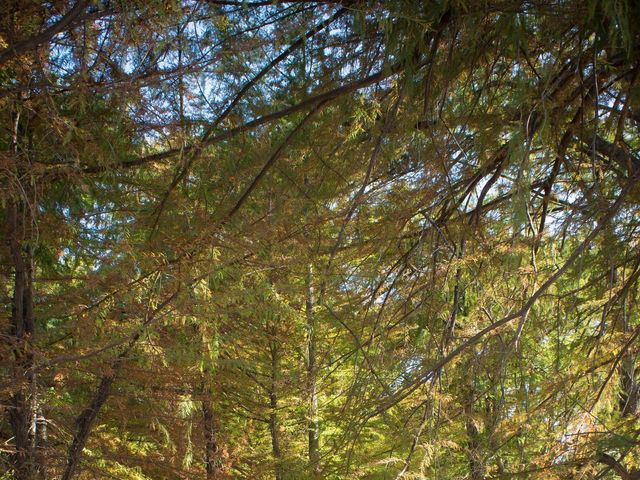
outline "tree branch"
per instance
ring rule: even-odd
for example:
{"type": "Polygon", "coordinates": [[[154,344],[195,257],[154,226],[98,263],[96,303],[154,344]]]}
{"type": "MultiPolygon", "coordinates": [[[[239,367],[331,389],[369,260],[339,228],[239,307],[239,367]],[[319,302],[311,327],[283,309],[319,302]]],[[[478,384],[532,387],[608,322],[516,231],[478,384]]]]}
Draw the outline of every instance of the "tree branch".
{"type": "Polygon", "coordinates": [[[50,40],[56,35],[72,27],[76,22],[84,17],[82,14],[86,6],[90,3],[89,0],[78,0],[73,8],[66,13],[60,20],[43,31],[25,40],[16,43],[0,51],[0,65],[6,62],[12,58],[25,52],[36,48],[40,45],[50,40]]]}

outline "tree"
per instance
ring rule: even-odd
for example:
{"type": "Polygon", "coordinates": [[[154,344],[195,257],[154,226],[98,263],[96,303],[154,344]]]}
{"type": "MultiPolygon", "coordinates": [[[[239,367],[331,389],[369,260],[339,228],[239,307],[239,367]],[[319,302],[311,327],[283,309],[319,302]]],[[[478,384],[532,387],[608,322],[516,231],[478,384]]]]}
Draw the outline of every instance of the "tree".
{"type": "Polygon", "coordinates": [[[547,2],[265,1],[174,0],[161,2],[73,1],[38,2],[13,0],[0,21],[1,278],[0,459],[4,479],[75,478],[338,478],[637,478],[640,387],[638,376],[638,231],[640,10],[634,1],[547,2]]]}

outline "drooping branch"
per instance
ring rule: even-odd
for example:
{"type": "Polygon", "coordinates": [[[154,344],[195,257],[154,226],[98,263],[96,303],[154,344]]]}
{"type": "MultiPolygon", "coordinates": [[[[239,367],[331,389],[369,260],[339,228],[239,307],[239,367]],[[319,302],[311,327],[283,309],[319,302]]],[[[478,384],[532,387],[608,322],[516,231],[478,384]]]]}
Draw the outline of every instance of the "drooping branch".
{"type": "Polygon", "coordinates": [[[553,274],[534,292],[520,309],[504,317],[481,330],[459,345],[438,361],[427,370],[417,375],[409,385],[386,401],[366,417],[372,418],[386,411],[406,398],[462,353],[478,343],[489,334],[510,323],[528,314],[531,309],[542,295],[571,267],[614,216],[618,213],[637,178],[632,178],[628,182],[615,201],[599,219],[596,226],[575,249],[559,269],[553,274]]]}
{"type": "Polygon", "coordinates": [[[598,462],[608,466],[610,468],[623,480],[640,480],[640,471],[628,471],[620,462],[610,455],[603,452],[600,452],[597,457],[598,462]]]}
{"type": "Polygon", "coordinates": [[[316,114],[317,114],[326,102],[318,105],[309,112],[304,118],[287,136],[273,153],[258,174],[252,181],[240,198],[227,214],[226,218],[229,219],[235,215],[246,201],[252,192],[278,159],[286,147],[296,135],[311,119],[316,114]]]}
{"type": "Polygon", "coordinates": [[[149,163],[159,162],[180,154],[190,154],[197,148],[211,146],[257,128],[264,125],[316,106],[327,101],[334,100],[352,92],[365,88],[382,81],[399,73],[403,68],[402,64],[398,63],[389,68],[381,70],[364,78],[357,80],[323,93],[308,98],[296,104],[278,111],[259,117],[244,124],[211,136],[205,141],[189,145],[183,148],[173,148],[157,153],[130,160],[126,160],[115,164],[85,167],[82,171],[86,174],[101,173],[119,169],[134,168],[149,163]]]}
{"type": "Polygon", "coordinates": [[[317,24],[302,36],[301,36],[275,58],[264,67],[244,85],[218,117],[207,127],[200,140],[192,149],[189,156],[173,179],[167,191],[163,197],[157,209],[158,213],[155,221],[154,228],[171,193],[175,188],[185,177],[188,173],[191,167],[199,158],[209,138],[218,127],[228,116],[245,95],[263,78],[275,67],[304,45],[306,41],[328,26],[341,16],[348,10],[341,8],[330,17],[317,24]]]}
{"type": "Polygon", "coordinates": [[[43,31],[27,39],[18,42],[0,51],[0,66],[14,57],[24,53],[50,41],[56,35],[72,27],[83,18],[86,13],[85,9],[91,2],[88,0],[78,0],[73,8],[71,9],[55,23],[43,31]]]}

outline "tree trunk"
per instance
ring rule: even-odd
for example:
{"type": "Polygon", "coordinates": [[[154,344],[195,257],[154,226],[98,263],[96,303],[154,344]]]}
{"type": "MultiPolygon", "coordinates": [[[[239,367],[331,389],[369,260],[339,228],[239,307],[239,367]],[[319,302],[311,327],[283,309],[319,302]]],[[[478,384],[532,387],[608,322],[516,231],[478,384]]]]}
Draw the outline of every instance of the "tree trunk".
{"type": "Polygon", "coordinates": [[[35,411],[34,406],[37,401],[37,387],[35,375],[33,371],[33,355],[31,346],[34,339],[35,330],[33,310],[32,278],[33,272],[32,251],[29,245],[23,246],[25,231],[29,227],[25,219],[30,208],[21,202],[12,202],[8,209],[8,221],[10,240],[10,249],[14,272],[14,289],[12,301],[11,326],[10,340],[14,357],[13,370],[14,391],[10,397],[8,413],[14,439],[15,451],[13,462],[16,480],[31,480],[38,470],[35,456],[37,435],[34,420],[35,411]]]}
{"type": "Polygon", "coordinates": [[[307,272],[306,291],[306,313],[308,336],[308,356],[307,361],[308,387],[309,415],[308,426],[308,438],[309,472],[311,478],[319,478],[320,474],[319,428],[318,411],[317,382],[316,343],[315,319],[313,310],[314,304],[313,275],[313,267],[309,263],[307,272]]]}
{"type": "Polygon", "coordinates": [[[210,344],[206,339],[206,333],[201,324],[195,324],[194,327],[199,334],[202,340],[205,363],[201,380],[200,386],[196,388],[196,393],[200,394],[202,405],[203,423],[203,427],[205,443],[205,456],[204,460],[207,480],[213,480],[217,479],[221,464],[218,455],[219,448],[216,439],[216,431],[217,427],[215,414],[213,406],[213,372],[206,362],[211,359],[211,351],[210,344]]]}
{"type": "Polygon", "coordinates": [[[278,405],[278,392],[277,387],[279,363],[279,355],[276,335],[277,331],[275,325],[271,325],[271,333],[270,350],[271,362],[271,380],[269,394],[270,406],[269,425],[272,447],[272,452],[275,462],[275,480],[284,480],[281,464],[282,454],[278,432],[278,417],[277,413],[278,405]]]}
{"type": "MultiPolygon", "coordinates": [[[[474,385],[470,385],[463,393],[464,396],[462,401],[465,418],[465,426],[468,438],[467,447],[467,457],[469,462],[470,472],[470,478],[473,480],[485,480],[485,467],[482,456],[482,449],[480,432],[473,418],[476,409],[474,404],[476,400],[476,389],[474,385]]],[[[470,371],[473,376],[474,372],[470,371]]]]}
{"type": "Polygon", "coordinates": [[[485,476],[485,467],[481,455],[479,437],[479,432],[472,418],[467,416],[466,423],[466,429],[469,440],[468,445],[468,456],[472,480],[484,480],[485,476]]]}
{"type": "Polygon", "coordinates": [[[12,372],[14,387],[8,402],[8,416],[14,440],[15,450],[12,460],[15,480],[30,480],[34,478],[46,478],[43,464],[38,461],[44,458],[39,440],[43,437],[38,430],[41,425],[37,420],[38,409],[38,386],[35,372],[32,346],[35,339],[35,322],[33,300],[33,247],[30,242],[36,208],[32,187],[29,183],[30,167],[19,146],[20,140],[24,133],[21,129],[21,117],[19,112],[14,112],[11,150],[16,168],[15,177],[21,184],[13,193],[13,198],[9,200],[6,212],[6,225],[10,256],[10,261],[14,274],[14,283],[8,342],[13,355],[12,372]]]}
{"type": "Polygon", "coordinates": [[[110,363],[107,374],[103,375],[89,405],[75,419],[75,433],[71,444],[67,452],[67,466],[60,480],[71,480],[74,476],[81,459],[84,447],[89,437],[98,414],[110,395],[112,386],[121,369],[123,363],[135,346],[142,335],[144,327],[148,326],[156,316],[160,312],[177,296],[179,289],[159,304],[152,312],[148,313],[141,326],[131,338],[126,346],[114,360],[110,363]]]}
{"type": "MultiPolygon", "coordinates": [[[[609,310],[605,312],[605,319],[608,314],[614,318],[612,327],[614,331],[618,331],[626,335],[631,335],[633,330],[629,322],[630,311],[635,307],[635,300],[637,296],[637,281],[638,277],[634,271],[628,280],[620,279],[615,265],[610,265],[609,287],[612,291],[622,280],[624,282],[619,300],[612,305],[609,310]]],[[[618,409],[622,417],[628,417],[636,414],[640,401],[640,385],[637,379],[636,354],[628,350],[622,357],[618,367],[618,372],[620,377],[619,384],[618,409]]]]}
{"type": "MultiPolygon", "coordinates": [[[[638,411],[640,403],[640,384],[637,378],[637,374],[636,355],[632,352],[628,351],[621,360],[619,369],[620,373],[620,381],[621,393],[619,399],[619,407],[622,417],[635,416],[638,411]]],[[[631,335],[633,330],[628,321],[629,314],[629,310],[635,307],[635,299],[637,296],[637,283],[633,284],[630,289],[632,294],[627,296],[628,290],[623,297],[623,302],[621,315],[622,319],[622,329],[627,335],[631,335]]]]}
{"type": "Polygon", "coordinates": [[[216,480],[218,471],[217,456],[218,448],[215,436],[215,418],[210,397],[210,391],[204,387],[204,397],[202,403],[204,429],[205,443],[205,458],[206,476],[207,480],[216,480]]]}
{"type": "Polygon", "coordinates": [[[89,406],[85,408],[77,418],[75,423],[76,431],[75,435],[67,455],[67,466],[61,480],[70,480],[75,474],[85,445],[98,414],[110,394],[111,387],[115,379],[115,373],[102,377],[101,381],[89,406]]]}

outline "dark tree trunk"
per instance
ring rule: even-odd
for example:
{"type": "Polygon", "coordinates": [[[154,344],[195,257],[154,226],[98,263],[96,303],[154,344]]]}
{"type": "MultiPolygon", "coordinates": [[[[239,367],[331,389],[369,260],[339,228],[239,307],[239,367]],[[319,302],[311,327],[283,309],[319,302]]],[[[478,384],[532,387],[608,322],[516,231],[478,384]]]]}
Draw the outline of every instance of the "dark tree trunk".
{"type": "Polygon", "coordinates": [[[74,438],[67,454],[67,466],[61,480],[70,480],[75,475],[81,456],[83,450],[97,416],[100,410],[110,394],[111,387],[115,378],[115,372],[110,375],[102,378],[100,383],[89,406],[85,408],[77,418],[75,423],[76,431],[74,438]]]}
{"type": "Polygon", "coordinates": [[[205,442],[205,464],[207,477],[207,480],[216,480],[218,471],[217,456],[218,448],[215,436],[215,416],[210,399],[209,392],[205,391],[205,397],[202,404],[205,442]]]}
{"type": "Polygon", "coordinates": [[[619,406],[622,416],[625,417],[635,415],[638,410],[638,408],[640,397],[640,386],[636,378],[636,373],[635,358],[631,355],[625,355],[621,363],[620,369],[621,381],[621,392],[619,406]]]}
{"type": "Polygon", "coordinates": [[[13,355],[12,374],[14,387],[8,399],[8,415],[14,441],[15,451],[12,460],[15,480],[30,480],[34,478],[45,478],[44,464],[38,461],[43,458],[42,445],[38,442],[43,438],[39,430],[41,423],[37,421],[38,405],[38,386],[34,366],[33,343],[35,339],[35,325],[33,291],[34,262],[33,257],[32,233],[36,210],[34,189],[30,182],[30,167],[28,159],[20,148],[21,139],[26,135],[21,126],[21,115],[15,111],[13,118],[13,126],[11,150],[14,160],[15,169],[13,173],[16,181],[20,183],[13,193],[6,210],[6,233],[14,279],[9,335],[7,339],[13,355]]]}
{"type": "Polygon", "coordinates": [[[480,433],[471,417],[467,417],[466,422],[466,426],[467,434],[469,439],[468,444],[468,457],[472,480],[484,480],[485,476],[485,466],[482,459],[480,447],[480,433]]]}
{"type": "Polygon", "coordinates": [[[308,425],[308,447],[310,474],[311,478],[318,478],[320,474],[319,428],[318,413],[317,380],[316,345],[316,341],[315,318],[313,310],[314,305],[313,272],[312,265],[308,265],[306,288],[306,312],[308,336],[308,361],[307,365],[308,385],[309,416],[308,425]]]}
{"type": "Polygon", "coordinates": [[[35,375],[33,371],[33,361],[32,344],[35,334],[32,285],[33,266],[31,246],[24,244],[25,230],[29,229],[29,223],[26,219],[30,208],[22,203],[12,202],[8,209],[8,222],[11,254],[14,272],[14,288],[12,304],[10,340],[14,357],[13,372],[14,390],[9,400],[8,415],[14,439],[15,451],[13,462],[16,480],[29,480],[34,478],[38,470],[35,456],[37,435],[35,429],[37,425],[34,421],[35,410],[34,406],[37,401],[37,388],[35,375]]]}
{"type": "Polygon", "coordinates": [[[275,462],[275,480],[283,480],[283,474],[281,466],[282,454],[278,430],[279,427],[277,409],[278,411],[278,388],[279,366],[279,354],[277,340],[277,328],[272,324],[270,333],[271,335],[270,347],[271,367],[271,380],[269,392],[270,409],[269,422],[269,427],[271,438],[272,448],[272,452],[275,462]]]}
{"type": "MultiPolygon", "coordinates": [[[[621,361],[619,369],[621,393],[619,399],[619,409],[623,417],[633,416],[637,414],[640,404],[640,384],[638,380],[636,359],[636,355],[632,352],[626,352],[621,361]]],[[[632,295],[624,294],[621,318],[622,316],[622,328],[627,335],[632,335],[632,328],[629,324],[628,319],[630,309],[635,307],[635,299],[637,296],[637,283],[631,287],[632,295]]]]}
{"type": "Polygon", "coordinates": [[[160,312],[175,298],[179,291],[178,289],[164,300],[151,312],[147,315],[142,325],[131,338],[127,345],[111,363],[109,367],[109,373],[103,376],[89,404],[77,417],[75,423],[75,433],[67,454],[67,466],[60,480],[70,480],[74,477],[81,459],[83,450],[91,432],[98,414],[110,395],[112,386],[121,369],[123,363],[128,357],[142,335],[143,329],[149,325],[156,316],[160,312]]]}
{"type": "MultiPolygon", "coordinates": [[[[637,379],[637,373],[636,356],[634,352],[626,351],[622,357],[618,367],[618,372],[620,377],[619,386],[618,409],[622,417],[634,416],[638,410],[640,399],[640,385],[637,379]]],[[[607,315],[613,316],[613,329],[631,336],[633,329],[629,322],[630,311],[634,309],[636,305],[638,275],[634,272],[629,279],[625,281],[620,291],[620,299],[605,311],[605,319],[607,315]]],[[[609,282],[609,288],[612,289],[621,282],[616,266],[612,265],[610,269],[609,282]]]]}
{"type": "MultiPolygon", "coordinates": [[[[476,386],[472,383],[468,387],[464,389],[462,403],[465,419],[465,427],[468,439],[466,452],[469,463],[470,473],[471,480],[484,480],[486,470],[483,458],[483,449],[481,439],[481,434],[474,420],[474,415],[478,408],[476,404],[477,400],[476,386]]],[[[471,367],[469,370],[471,376],[476,374],[471,367]]]]}

